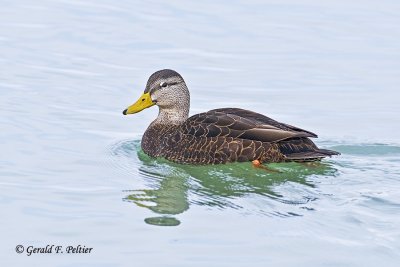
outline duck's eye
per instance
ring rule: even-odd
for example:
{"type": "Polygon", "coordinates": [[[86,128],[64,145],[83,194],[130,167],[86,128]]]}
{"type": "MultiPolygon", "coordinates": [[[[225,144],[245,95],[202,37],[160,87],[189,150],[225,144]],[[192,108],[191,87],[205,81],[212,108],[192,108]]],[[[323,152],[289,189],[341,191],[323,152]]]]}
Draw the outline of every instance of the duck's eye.
{"type": "Polygon", "coordinates": [[[160,82],[160,87],[167,87],[168,84],[166,82],[162,82],[161,84],[160,82]]]}

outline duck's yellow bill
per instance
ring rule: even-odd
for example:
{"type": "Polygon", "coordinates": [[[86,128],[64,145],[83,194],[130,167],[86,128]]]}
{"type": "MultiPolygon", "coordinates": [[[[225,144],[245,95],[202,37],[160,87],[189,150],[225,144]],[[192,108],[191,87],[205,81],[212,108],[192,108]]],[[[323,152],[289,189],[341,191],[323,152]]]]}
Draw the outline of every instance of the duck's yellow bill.
{"type": "Polygon", "coordinates": [[[124,115],[137,113],[145,109],[154,105],[155,105],[150,96],[150,93],[144,93],[134,104],[130,106],[126,109],[123,112],[124,115]]]}

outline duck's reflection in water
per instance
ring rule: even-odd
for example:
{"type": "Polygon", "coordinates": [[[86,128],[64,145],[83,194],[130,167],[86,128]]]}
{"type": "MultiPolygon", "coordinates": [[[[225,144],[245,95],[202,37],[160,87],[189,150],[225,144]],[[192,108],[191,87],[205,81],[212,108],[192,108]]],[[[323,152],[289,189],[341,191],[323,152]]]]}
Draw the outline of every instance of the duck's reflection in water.
{"type": "MultiPolygon", "coordinates": [[[[149,182],[149,189],[141,189],[127,190],[128,194],[125,199],[141,207],[145,207],[157,214],[158,216],[145,219],[145,223],[157,225],[177,225],[181,222],[173,216],[184,212],[189,209],[190,205],[204,205],[210,207],[244,209],[243,204],[238,204],[237,199],[252,196],[257,196],[289,205],[305,205],[309,202],[317,199],[317,193],[313,192],[314,185],[308,177],[335,175],[336,171],[329,163],[318,162],[305,164],[299,163],[283,163],[267,165],[279,172],[269,172],[263,169],[254,168],[250,163],[237,163],[222,165],[200,166],[179,165],[163,160],[153,160],[139,150],[138,156],[142,164],[139,168],[140,175],[149,182]],[[278,187],[286,183],[291,183],[295,185],[285,189],[289,192],[279,192],[278,187]]],[[[290,212],[284,212],[274,211],[267,205],[265,209],[261,208],[260,213],[279,216],[287,216],[300,215],[290,212]]]]}
{"type": "Polygon", "coordinates": [[[126,198],[126,200],[131,201],[141,207],[147,208],[158,214],[164,215],[160,217],[155,217],[144,219],[147,224],[176,226],[181,223],[178,220],[170,216],[179,214],[185,211],[189,208],[189,204],[187,195],[189,190],[188,178],[187,175],[167,175],[163,178],[161,173],[153,172],[147,172],[147,167],[141,168],[141,173],[144,173],[147,179],[156,180],[155,182],[154,189],[133,190],[129,190],[129,194],[126,198]]]}

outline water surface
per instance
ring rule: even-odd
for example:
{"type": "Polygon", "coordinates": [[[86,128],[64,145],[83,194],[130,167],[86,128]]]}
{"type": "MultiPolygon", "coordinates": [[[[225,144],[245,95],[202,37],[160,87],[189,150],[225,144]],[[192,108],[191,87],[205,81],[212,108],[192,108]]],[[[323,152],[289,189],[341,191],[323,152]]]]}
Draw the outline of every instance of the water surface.
{"type": "Polygon", "coordinates": [[[279,1],[203,1],[198,3],[150,1],[29,1],[3,1],[0,13],[0,126],[0,189],[1,227],[0,257],[2,266],[303,266],[397,266],[400,261],[400,161],[399,77],[400,61],[400,4],[394,1],[279,1]],[[246,163],[196,167],[175,164],[147,157],[140,149],[140,137],[158,112],[154,107],[134,116],[122,116],[121,112],[140,95],[150,74],[162,68],[173,68],[183,75],[191,92],[191,114],[222,107],[239,107],[254,110],[276,119],[317,133],[321,137],[315,142],[321,147],[340,151],[343,155],[312,164],[287,163],[269,165],[273,172],[256,169],[246,163]],[[14,249],[17,244],[39,246],[50,244],[66,246],[79,244],[94,248],[91,254],[35,255],[17,254],[14,249]]]}

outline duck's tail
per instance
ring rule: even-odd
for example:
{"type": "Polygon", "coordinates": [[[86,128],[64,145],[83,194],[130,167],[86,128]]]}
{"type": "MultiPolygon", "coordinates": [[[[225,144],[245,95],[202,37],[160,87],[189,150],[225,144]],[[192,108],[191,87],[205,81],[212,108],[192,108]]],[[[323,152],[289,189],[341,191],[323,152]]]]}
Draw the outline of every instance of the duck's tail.
{"type": "Polygon", "coordinates": [[[340,153],[332,150],[322,149],[318,149],[318,150],[307,152],[291,153],[293,154],[285,155],[287,161],[290,161],[302,162],[309,161],[317,161],[323,159],[321,158],[329,157],[335,155],[340,155],[340,153]]]}
{"type": "Polygon", "coordinates": [[[318,148],[309,138],[295,138],[297,139],[287,140],[279,143],[280,150],[284,155],[286,161],[295,161],[299,162],[310,161],[317,161],[323,158],[328,157],[335,155],[340,155],[340,153],[332,150],[318,148]]]}

